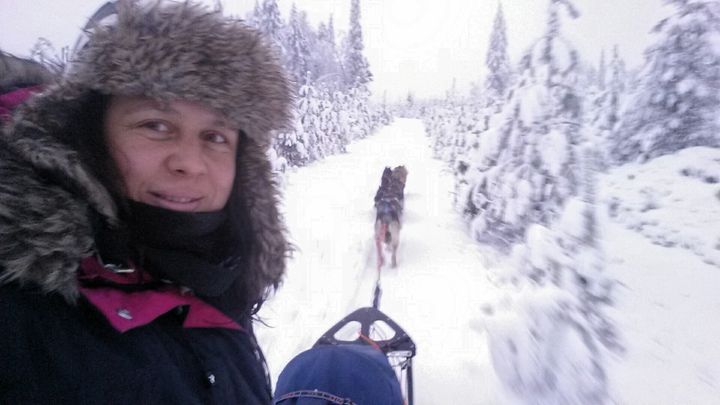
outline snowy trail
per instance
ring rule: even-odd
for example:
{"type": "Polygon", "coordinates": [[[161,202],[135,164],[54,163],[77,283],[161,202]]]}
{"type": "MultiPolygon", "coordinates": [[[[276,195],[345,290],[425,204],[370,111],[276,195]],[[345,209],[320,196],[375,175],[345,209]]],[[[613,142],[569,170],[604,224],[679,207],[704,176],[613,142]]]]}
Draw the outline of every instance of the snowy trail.
{"type": "Polygon", "coordinates": [[[464,227],[451,207],[453,180],[443,163],[432,158],[428,139],[419,120],[399,119],[375,135],[350,146],[347,154],[330,157],[288,175],[284,193],[285,213],[292,240],[298,250],[290,261],[287,278],[275,297],[267,303],[260,314],[270,327],[259,327],[258,336],[267,356],[273,379],[294,355],[310,347],[323,332],[354,309],[371,305],[376,272],[373,239],[373,199],[383,167],[404,164],[409,171],[405,201],[405,214],[396,269],[384,268],[382,278],[383,293],[380,308],[408,331],[418,345],[418,354],[414,361],[415,396],[417,405],[447,403],[462,399],[463,403],[480,404],[495,403],[496,382],[490,363],[485,337],[469,327],[471,320],[477,318],[486,293],[495,288],[487,281],[477,246],[464,231],[464,227]]]}
{"type": "Polygon", "coordinates": [[[716,404],[720,395],[720,329],[717,320],[720,309],[720,295],[716,294],[720,282],[720,274],[717,267],[704,263],[697,257],[681,249],[661,247],[650,243],[642,236],[616,223],[607,227],[609,271],[622,282],[617,307],[619,325],[628,353],[613,364],[612,383],[625,404],[716,404]]]}

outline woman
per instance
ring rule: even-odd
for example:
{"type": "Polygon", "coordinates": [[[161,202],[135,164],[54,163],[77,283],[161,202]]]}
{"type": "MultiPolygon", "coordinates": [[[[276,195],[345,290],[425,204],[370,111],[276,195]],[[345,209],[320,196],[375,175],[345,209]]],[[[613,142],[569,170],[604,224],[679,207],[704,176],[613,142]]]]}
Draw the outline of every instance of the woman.
{"type": "Polygon", "coordinates": [[[288,246],[277,208],[277,194],[265,152],[273,131],[288,123],[291,102],[288,82],[273,54],[252,29],[194,4],[161,2],[146,7],[130,2],[119,3],[115,23],[95,28],[65,76],[19,109],[0,139],[0,385],[0,403],[160,403],[187,404],[202,403],[243,404],[270,403],[271,395],[263,359],[254,337],[251,318],[283,275],[288,246]]]}

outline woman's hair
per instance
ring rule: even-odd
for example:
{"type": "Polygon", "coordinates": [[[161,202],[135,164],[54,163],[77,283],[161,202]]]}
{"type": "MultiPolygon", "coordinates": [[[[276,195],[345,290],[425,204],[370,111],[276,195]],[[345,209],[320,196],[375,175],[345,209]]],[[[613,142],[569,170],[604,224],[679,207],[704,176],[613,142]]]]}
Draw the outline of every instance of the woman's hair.
{"type": "Polygon", "coordinates": [[[80,108],[75,111],[70,121],[75,123],[75,129],[66,133],[67,137],[65,141],[73,149],[77,151],[80,159],[113,197],[116,203],[121,203],[121,180],[120,173],[112,158],[111,154],[105,139],[104,126],[107,111],[112,97],[98,92],[90,92],[80,105],[80,108]]]}

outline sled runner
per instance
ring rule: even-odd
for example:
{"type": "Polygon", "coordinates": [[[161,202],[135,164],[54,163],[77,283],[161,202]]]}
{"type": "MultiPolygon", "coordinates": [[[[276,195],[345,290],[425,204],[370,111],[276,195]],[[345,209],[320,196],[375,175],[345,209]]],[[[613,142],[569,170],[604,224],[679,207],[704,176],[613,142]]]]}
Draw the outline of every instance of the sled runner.
{"type": "Polygon", "coordinates": [[[413,405],[412,359],[416,353],[415,344],[409,336],[396,322],[375,307],[364,307],[353,312],[333,326],[321,336],[312,348],[295,357],[282,372],[278,380],[274,403],[280,405],[303,404],[303,399],[323,400],[328,404],[413,405]]]}

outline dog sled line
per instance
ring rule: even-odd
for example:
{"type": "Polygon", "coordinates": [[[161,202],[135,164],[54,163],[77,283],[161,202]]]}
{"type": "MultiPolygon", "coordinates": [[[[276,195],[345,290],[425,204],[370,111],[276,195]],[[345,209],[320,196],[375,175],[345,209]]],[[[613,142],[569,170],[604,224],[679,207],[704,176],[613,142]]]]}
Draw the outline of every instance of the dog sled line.
{"type": "Polygon", "coordinates": [[[405,181],[407,177],[407,171],[403,165],[393,169],[386,167],[381,178],[381,184],[375,196],[376,219],[375,224],[375,241],[378,254],[377,277],[373,294],[372,306],[359,308],[343,318],[324,333],[311,348],[292,359],[279,376],[275,394],[274,404],[283,405],[303,404],[303,399],[321,400],[328,404],[414,405],[414,398],[412,361],[416,354],[416,345],[406,331],[396,322],[379,309],[382,294],[381,278],[384,259],[382,248],[385,244],[392,252],[392,267],[397,266],[396,253],[403,207],[405,181]]]}

